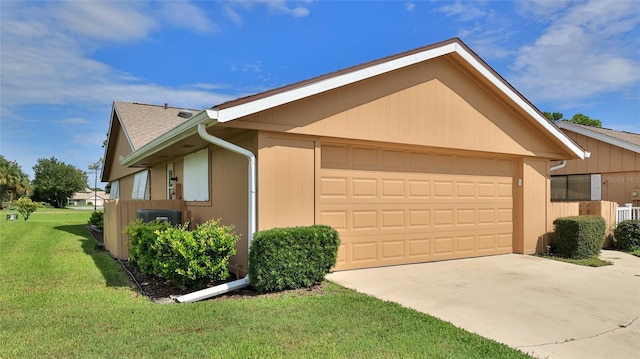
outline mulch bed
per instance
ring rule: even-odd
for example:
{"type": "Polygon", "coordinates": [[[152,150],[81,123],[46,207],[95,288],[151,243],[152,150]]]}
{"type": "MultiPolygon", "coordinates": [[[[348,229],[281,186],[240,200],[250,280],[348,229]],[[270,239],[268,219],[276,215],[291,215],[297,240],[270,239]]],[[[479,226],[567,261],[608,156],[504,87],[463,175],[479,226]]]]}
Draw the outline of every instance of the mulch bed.
{"type": "MultiPolygon", "coordinates": [[[[172,303],[176,297],[196,291],[203,288],[188,288],[177,286],[170,282],[159,277],[143,273],[133,264],[128,261],[120,261],[128,272],[129,276],[130,286],[154,302],[159,303],[172,303]]],[[[257,291],[251,287],[247,287],[212,298],[207,300],[219,300],[240,299],[272,297],[279,297],[285,295],[301,296],[312,295],[323,295],[326,282],[322,283],[313,287],[270,293],[262,293],[257,291]]],[[[87,230],[97,242],[103,243],[103,232],[99,230],[94,226],[86,226],[87,230]]],[[[209,287],[238,279],[232,272],[228,281],[213,283],[207,286],[209,287]]]]}

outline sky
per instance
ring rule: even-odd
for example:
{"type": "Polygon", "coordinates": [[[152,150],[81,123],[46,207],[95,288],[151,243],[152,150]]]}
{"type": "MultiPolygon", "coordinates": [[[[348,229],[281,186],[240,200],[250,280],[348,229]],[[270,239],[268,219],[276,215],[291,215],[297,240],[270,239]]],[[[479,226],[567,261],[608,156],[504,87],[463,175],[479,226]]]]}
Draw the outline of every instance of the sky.
{"type": "MultiPolygon", "coordinates": [[[[541,111],[562,112],[567,119],[579,112],[602,121],[603,127],[640,133],[640,1],[566,1],[562,0],[506,1],[242,1],[0,1],[0,153],[8,160],[16,161],[31,180],[38,158],[54,158],[88,172],[88,167],[104,156],[103,142],[106,138],[113,100],[203,109],[229,100],[253,94],[451,38],[458,37],[541,111]]],[[[95,174],[89,173],[89,183],[93,183],[95,174]]]]}

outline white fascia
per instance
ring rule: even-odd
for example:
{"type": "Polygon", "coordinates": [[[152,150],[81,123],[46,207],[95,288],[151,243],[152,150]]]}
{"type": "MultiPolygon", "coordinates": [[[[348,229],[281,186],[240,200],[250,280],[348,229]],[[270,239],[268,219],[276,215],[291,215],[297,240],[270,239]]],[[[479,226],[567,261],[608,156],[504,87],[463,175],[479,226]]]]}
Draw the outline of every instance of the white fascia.
{"type": "Polygon", "coordinates": [[[408,66],[454,52],[458,46],[455,44],[449,44],[441,47],[428,50],[389,61],[367,67],[340,75],[335,76],[309,84],[305,86],[297,88],[240,105],[219,110],[217,120],[222,123],[230,121],[271,108],[331,90],[382,74],[387,73],[408,66]]]}
{"type": "Polygon", "coordinates": [[[120,160],[121,165],[128,167],[149,156],[182,140],[198,133],[198,123],[212,124],[216,122],[216,118],[215,118],[217,111],[209,109],[205,109],[184,122],[143,146],[120,160]]]}
{"type": "Polygon", "coordinates": [[[558,127],[569,130],[588,137],[619,147],[638,153],[640,153],[640,145],[636,145],[607,135],[602,133],[585,128],[567,121],[562,121],[557,124],[558,127]]]}
{"type": "Polygon", "coordinates": [[[541,126],[558,139],[575,154],[581,159],[585,159],[585,151],[574,143],[561,131],[557,127],[550,123],[548,119],[541,114],[508,86],[491,72],[487,67],[482,64],[472,55],[459,45],[455,52],[461,56],[481,74],[491,82],[495,86],[508,96],[513,101],[528,114],[538,122],[541,126]]]}

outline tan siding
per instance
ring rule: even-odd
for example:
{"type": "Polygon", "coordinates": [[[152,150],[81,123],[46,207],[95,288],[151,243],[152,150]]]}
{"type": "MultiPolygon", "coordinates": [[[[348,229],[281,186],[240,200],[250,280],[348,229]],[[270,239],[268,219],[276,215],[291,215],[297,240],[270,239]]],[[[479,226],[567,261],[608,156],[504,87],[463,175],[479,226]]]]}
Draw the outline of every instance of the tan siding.
{"type": "Polygon", "coordinates": [[[260,175],[258,189],[259,214],[259,229],[263,230],[277,227],[285,227],[311,225],[315,223],[314,213],[315,207],[314,189],[315,171],[315,140],[303,137],[296,136],[276,135],[262,132],[259,137],[259,158],[258,165],[260,175]]]}
{"type": "Polygon", "coordinates": [[[110,140],[115,141],[114,150],[114,154],[109,156],[113,159],[111,165],[111,166],[108,170],[109,176],[108,180],[111,181],[118,179],[136,172],[141,169],[135,168],[128,168],[120,165],[119,160],[120,157],[129,155],[132,151],[130,146],[120,126],[116,126],[116,131],[110,135],[116,138],[110,140]]]}
{"type": "Polygon", "coordinates": [[[294,133],[366,140],[498,153],[525,155],[547,155],[551,157],[564,157],[563,151],[529,122],[524,115],[497,98],[486,88],[446,59],[436,59],[426,63],[417,65],[346,86],[234,121],[226,126],[254,128],[294,133]]]}
{"type": "Polygon", "coordinates": [[[549,160],[528,158],[524,160],[523,177],[523,215],[521,220],[523,221],[523,245],[521,253],[530,254],[544,251],[545,245],[544,240],[547,234],[551,229],[547,228],[547,206],[550,201],[549,181],[547,178],[549,160]]]}
{"type": "Polygon", "coordinates": [[[158,200],[167,199],[167,190],[166,167],[166,163],[158,166],[154,167],[150,170],[150,196],[152,200],[158,200]]]}
{"type": "Polygon", "coordinates": [[[553,175],[584,174],[602,174],[602,200],[616,202],[621,205],[625,203],[633,203],[640,206],[640,198],[635,198],[631,196],[632,191],[640,188],[640,153],[633,152],[626,149],[566,130],[564,132],[581,146],[591,153],[591,157],[584,160],[569,160],[564,168],[558,170],[551,173],[553,175]]]}

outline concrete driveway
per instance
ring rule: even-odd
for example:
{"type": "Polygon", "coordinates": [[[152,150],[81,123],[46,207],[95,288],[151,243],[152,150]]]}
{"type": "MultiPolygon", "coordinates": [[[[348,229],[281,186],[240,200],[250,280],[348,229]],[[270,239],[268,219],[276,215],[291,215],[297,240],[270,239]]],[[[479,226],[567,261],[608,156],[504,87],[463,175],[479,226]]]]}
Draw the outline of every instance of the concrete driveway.
{"type": "Polygon", "coordinates": [[[601,258],[613,261],[615,265],[597,268],[585,267],[531,256],[514,254],[419,264],[336,272],[326,276],[330,280],[349,288],[426,313],[465,329],[541,358],[640,358],[640,258],[614,251],[603,251],[601,258]]]}

